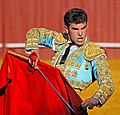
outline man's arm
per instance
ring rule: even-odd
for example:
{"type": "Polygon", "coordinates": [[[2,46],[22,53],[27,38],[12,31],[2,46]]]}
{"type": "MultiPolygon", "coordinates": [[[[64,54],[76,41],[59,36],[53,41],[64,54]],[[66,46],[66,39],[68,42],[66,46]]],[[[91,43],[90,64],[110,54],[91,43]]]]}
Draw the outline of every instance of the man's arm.
{"type": "Polygon", "coordinates": [[[93,69],[96,78],[98,82],[99,87],[97,91],[95,93],[91,98],[87,99],[81,103],[81,106],[84,108],[88,107],[89,109],[93,109],[94,105],[95,106],[101,107],[109,98],[113,93],[114,91],[114,84],[112,78],[111,72],[109,68],[109,66],[106,59],[104,55],[100,56],[98,59],[97,57],[94,61],[95,63],[94,71],[93,69]]]}
{"type": "Polygon", "coordinates": [[[93,98],[95,98],[99,100],[100,104],[101,107],[109,98],[113,93],[114,91],[114,83],[112,79],[112,76],[111,71],[109,67],[109,65],[105,56],[103,55],[104,56],[100,56],[100,57],[95,59],[96,70],[95,68],[94,72],[95,71],[97,82],[98,80],[99,87],[98,89],[93,96],[93,98]]]}
{"type": "Polygon", "coordinates": [[[97,80],[99,86],[97,90],[92,97],[84,101],[82,104],[83,107],[89,107],[90,109],[94,107],[94,106],[98,106],[99,107],[103,105],[109,98],[113,93],[114,91],[114,83],[112,79],[112,75],[110,70],[109,65],[107,61],[105,53],[103,49],[102,49],[97,45],[93,43],[91,43],[87,45],[84,51],[84,56],[86,60],[91,61],[92,61],[92,71],[96,80],[97,80]]]}
{"type": "Polygon", "coordinates": [[[43,28],[33,28],[29,30],[26,35],[25,49],[26,53],[30,54],[29,59],[29,63],[34,67],[38,66],[37,65],[37,61],[39,60],[39,48],[42,44],[43,45],[50,48],[54,51],[57,51],[59,48],[60,44],[62,44],[66,42],[67,41],[63,36],[62,34],[52,30],[50,30],[43,28]],[[36,56],[36,60],[35,58],[36,56]]]}
{"type": "Polygon", "coordinates": [[[55,51],[58,50],[59,45],[65,43],[67,41],[63,36],[62,34],[52,30],[50,30],[43,28],[33,28],[29,30],[26,35],[25,49],[26,53],[31,54],[31,50],[38,50],[41,45],[43,45],[52,49],[55,51]]]}

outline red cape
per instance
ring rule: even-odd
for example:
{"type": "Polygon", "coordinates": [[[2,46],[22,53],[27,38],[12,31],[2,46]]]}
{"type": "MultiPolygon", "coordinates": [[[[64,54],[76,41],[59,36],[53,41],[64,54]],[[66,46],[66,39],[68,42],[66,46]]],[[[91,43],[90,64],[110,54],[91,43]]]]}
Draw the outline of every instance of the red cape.
{"type": "MultiPolygon", "coordinates": [[[[0,72],[0,115],[69,115],[73,114],[71,111],[60,98],[53,89],[43,77],[39,72],[38,70],[31,69],[27,61],[22,58],[18,53],[18,55],[14,55],[14,51],[13,54],[7,52],[2,65],[0,72]]],[[[38,66],[39,68],[42,72],[52,84],[59,93],[65,100],[73,109],[76,115],[78,114],[81,115],[87,115],[87,112],[81,108],[80,107],[82,100],[77,94],[74,90],[69,84],[59,69],[53,67],[42,62],[38,62],[38,66]]]]}

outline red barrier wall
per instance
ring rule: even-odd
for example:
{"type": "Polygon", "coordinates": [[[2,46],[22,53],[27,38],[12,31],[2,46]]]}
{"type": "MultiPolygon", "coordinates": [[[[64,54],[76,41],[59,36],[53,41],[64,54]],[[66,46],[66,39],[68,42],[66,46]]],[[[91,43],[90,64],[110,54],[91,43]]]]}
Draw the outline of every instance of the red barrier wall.
{"type": "MultiPolygon", "coordinates": [[[[0,32],[0,42],[4,44],[7,43],[24,43],[25,41],[25,35],[28,30],[33,27],[43,27],[61,32],[65,31],[64,30],[63,25],[63,17],[65,12],[69,9],[73,7],[79,7],[84,9],[88,14],[89,21],[88,25],[89,27],[88,34],[89,38],[91,41],[100,42],[120,42],[119,35],[120,37],[120,32],[118,32],[120,28],[120,22],[119,24],[120,18],[120,12],[119,14],[120,8],[120,0],[0,0],[0,27],[1,25],[0,32]]],[[[114,51],[112,51],[112,53],[109,57],[114,58],[114,51]]],[[[5,51],[6,48],[2,48],[2,52],[5,51]]],[[[120,57],[117,52],[117,57],[119,58],[120,57]]]]}

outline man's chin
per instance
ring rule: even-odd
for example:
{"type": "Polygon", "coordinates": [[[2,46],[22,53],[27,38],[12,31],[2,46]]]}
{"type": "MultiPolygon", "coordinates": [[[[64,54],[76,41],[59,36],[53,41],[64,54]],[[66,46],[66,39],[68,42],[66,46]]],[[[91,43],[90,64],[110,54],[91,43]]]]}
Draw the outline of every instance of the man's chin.
{"type": "Polygon", "coordinates": [[[80,47],[81,46],[85,43],[83,42],[77,42],[77,44],[76,45],[80,47]]]}

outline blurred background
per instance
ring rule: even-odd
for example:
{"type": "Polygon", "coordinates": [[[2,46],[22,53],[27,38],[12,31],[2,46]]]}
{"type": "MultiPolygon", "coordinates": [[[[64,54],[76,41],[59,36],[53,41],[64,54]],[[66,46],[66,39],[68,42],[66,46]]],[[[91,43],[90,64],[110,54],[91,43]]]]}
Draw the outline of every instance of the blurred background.
{"type": "MultiPolygon", "coordinates": [[[[114,93],[108,102],[101,108],[95,108],[92,110],[88,110],[89,114],[90,115],[112,115],[116,115],[120,114],[120,102],[119,98],[120,94],[120,81],[119,77],[120,77],[119,69],[120,63],[120,12],[119,14],[120,8],[120,0],[0,0],[0,55],[0,67],[1,65],[3,60],[6,52],[8,49],[13,50],[24,55],[26,55],[24,50],[25,42],[25,37],[28,30],[34,27],[42,27],[46,28],[60,32],[64,32],[64,28],[63,17],[66,11],[74,7],[83,8],[88,14],[88,36],[90,41],[98,43],[106,52],[112,73],[114,82],[115,82],[115,91],[114,93]]],[[[40,55],[41,61],[42,61],[49,64],[54,53],[48,48],[41,47],[40,50],[40,55]]],[[[94,88],[98,86],[96,82],[94,84],[87,89],[87,91],[82,93],[81,95],[83,99],[90,97],[94,92],[96,89],[94,88]]]]}

